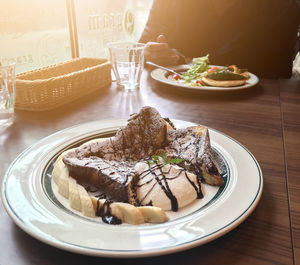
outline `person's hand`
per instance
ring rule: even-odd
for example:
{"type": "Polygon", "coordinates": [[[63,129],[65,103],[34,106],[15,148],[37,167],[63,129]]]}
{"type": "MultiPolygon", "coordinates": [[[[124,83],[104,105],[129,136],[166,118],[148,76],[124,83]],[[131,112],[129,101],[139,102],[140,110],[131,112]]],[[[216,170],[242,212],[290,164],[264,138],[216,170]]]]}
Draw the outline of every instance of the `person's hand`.
{"type": "Polygon", "coordinates": [[[145,61],[150,61],[160,65],[165,65],[165,66],[178,64],[180,57],[176,52],[177,51],[173,49],[169,49],[169,47],[165,36],[160,34],[157,38],[156,42],[150,42],[146,43],[145,54],[145,61]]]}

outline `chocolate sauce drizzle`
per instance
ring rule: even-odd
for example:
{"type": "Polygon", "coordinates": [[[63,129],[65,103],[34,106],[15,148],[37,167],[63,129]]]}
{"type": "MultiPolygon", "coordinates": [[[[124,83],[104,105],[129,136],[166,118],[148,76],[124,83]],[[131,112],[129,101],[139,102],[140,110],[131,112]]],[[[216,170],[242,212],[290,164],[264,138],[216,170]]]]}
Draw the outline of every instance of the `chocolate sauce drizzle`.
{"type": "Polygon", "coordinates": [[[201,199],[203,198],[203,194],[201,188],[201,184],[200,180],[196,174],[196,176],[198,187],[188,176],[187,171],[183,169],[182,171],[184,171],[186,178],[195,190],[197,195],[197,199],[201,199]]]}
{"type": "MultiPolygon", "coordinates": [[[[178,203],[177,199],[173,194],[169,186],[168,182],[162,168],[161,166],[160,170],[162,178],[163,179],[158,178],[160,177],[155,175],[155,177],[157,181],[166,195],[170,200],[171,204],[171,207],[172,211],[178,211],[178,203]]],[[[151,167],[148,162],[148,165],[151,169],[151,167]]]]}
{"type": "MultiPolygon", "coordinates": [[[[173,153],[172,155],[177,154],[175,155],[181,158],[184,158],[184,162],[183,169],[188,180],[189,182],[190,180],[187,174],[186,169],[192,172],[196,175],[197,179],[197,185],[195,185],[195,183],[190,182],[193,187],[194,187],[196,192],[197,192],[197,198],[201,199],[202,197],[203,199],[203,194],[201,190],[201,182],[204,181],[202,169],[201,168],[203,163],[200,158],[200,149],[202,138],[197,137],[193,132],[189,140],[188,144],[183,144],[179,142],[177,142],[179,144],[179,148],[175,148],[172,146],[168,149],[174,152],[173,153]],[[195,147],[195,150],[193,150],[193,147],[195,147]],[[188,154],[190,153],[191,155],[188,154]]],[[[211,172],[211,168],[209,168],[209,173],[213,173],[211,172]]],[[[187,131],[182,132],[187,134],[187,131]]],[[[176,138],[172,140],[176,141],[176,138]]]]}
{"type": "Polygon", "coordinates": [[[150,187],[150,188],[144,196],[140,201],[141,204],[145,199],[151,192],[157,184],[159,185],[165,194],[169,199],[171,204],[171,207],[172,211],[178,211],[178,202],[176,197],[173,193],[169,185],[168,180],[172,180],[178,178],[183,171],[185,175],[185,176],[188,181],[192,186],[194,188],[197,195],[197,199],[199,199],[203,198],[203,194],[201,190],[201,184],[200,180],[196,175],[197,183],[197,184],[189,178],[187,171],[184,169],[180,169],[180,170],[176,176],[172,177],[167,177],[167,174],[169,174],[171,169],[171,166],[167,172],[163,170],[164,166],[163,164],[158,164],[150,165],[149,161],[147,161],[148,169],[144,171],[139,175],[139,179],[142,180],[147,176],[150,174],[155,177],[152,178],[141,184],[137,184],[137,187],[141,187],[145,185],[149,185],[152,181],[153,183],[153,178],[157,181],[150,187]],[[159,174],[156,173],[156,170],[159,170],[159,174]]]}
{"type": "Polygon", "coordinates": [[[88,185],[86,186],[85,187],[86,191],[92,196],[96,198],[97,198],[96,212],[95,214],[100,217],[104,223],[111,224],[121,224],[122,220],[118,218],[111,213],[111,205],[113,201],[107,198],[106,194],[103,193],[98,189],[92,186],[88,185]],[[106,200],[101,204],[100,200],[104,200],[102,199],[106,200]]]}
{"type": "Polygon", "coordinates": [[[100,199],[102,198],[98,198],[97,202],[96,211],[96,216],[97,216],[101,217],[103,222],[109,224],[117,225],[122,223],[122,220],[115,216],[111,213],[111,209],[110,205],[114,202],[113,201],[106,199],[104,203],[101,206],[100,199]]]}

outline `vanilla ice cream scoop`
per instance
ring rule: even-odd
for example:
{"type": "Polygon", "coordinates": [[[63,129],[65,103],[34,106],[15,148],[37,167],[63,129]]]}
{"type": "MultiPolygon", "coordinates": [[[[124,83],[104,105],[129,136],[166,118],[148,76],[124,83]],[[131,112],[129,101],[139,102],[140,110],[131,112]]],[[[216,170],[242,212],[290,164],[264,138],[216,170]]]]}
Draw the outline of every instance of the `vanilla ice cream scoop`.
{"type": "Polygon", "coordinates": [[[203,197],[200,180],[196,175],[189,172],[177,165],[169,164],[151,164],[147,162],[140,162],[135,165],[135,171],[139,176],[139,180],[137,184],[137,189],[136,191],[138,199],[142,205],[152,205],[160,208],[164,210],[169,210],[176,211],[180,208],[186,206],[196,199],[203,197]]]}

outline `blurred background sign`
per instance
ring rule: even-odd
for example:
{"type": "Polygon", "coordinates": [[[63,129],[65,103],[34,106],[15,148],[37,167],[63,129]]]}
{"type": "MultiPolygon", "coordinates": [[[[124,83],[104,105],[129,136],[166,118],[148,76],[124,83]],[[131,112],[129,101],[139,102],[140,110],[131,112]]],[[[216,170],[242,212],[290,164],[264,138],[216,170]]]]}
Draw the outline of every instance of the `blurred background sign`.
{"type": "Polygon", "coordinates": [[[89,0],[83,1],[79,0],[75,0],[75,10],[77,21],[77,25],[79,49],[79,56],[89,56],[108,57],[107,44],[108,42],[119,41],[138,41],[148,18],[149,10],[152,4],[152,0],[102,0],[101,2],[96,0],[89,0]]]}
{"type": "Polygon", "coordinates": [[[141,35],[149,13],[153,0],[81,0],[0,0],[1,11],[0,24],[0,60],[4,65],[14,62],[16,63],[16,72],[18,73],[57,63],[65,61],[77,56],[84,57],[107,57],[108,55],[106,44],[112,41],[137,41],[141,35]]]}

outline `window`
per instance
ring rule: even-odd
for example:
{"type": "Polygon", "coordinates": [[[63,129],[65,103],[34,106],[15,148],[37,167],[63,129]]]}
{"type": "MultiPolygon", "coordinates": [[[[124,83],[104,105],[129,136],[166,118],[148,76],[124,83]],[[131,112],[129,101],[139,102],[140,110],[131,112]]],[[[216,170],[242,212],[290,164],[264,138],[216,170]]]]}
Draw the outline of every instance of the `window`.
{"type": "Polygon", "coordinates": [[[152,2],[148,0],[140,1],[132,0],[128,1],[120,0],[115,0],[101,1],[101,3],[96,0],[85,0],[87,1],[75,0],[75,11],[77,19],[78,38],[79,48],[79,55],[91,57],[92,56],[105,57],[109,56],[106,47],[108,42],[121,40],[128,41],[136,41],[139,39],[145,25],[152,2]]]}
{"type": "Polygon", "coordinates": [[[113,41],[138,41],[148,17],[149,10],[152,4],[152,0],[87,0],[83,1],[79,0],[6,0],[0,0],[1,9],[7,11],[1,13],[0,22],[0,61],[5,65],[16,61],[16,72],[18,73],[65,61],[77,56],[84,57],[108,57],[106,46],[107,43],[113,41]]]}

